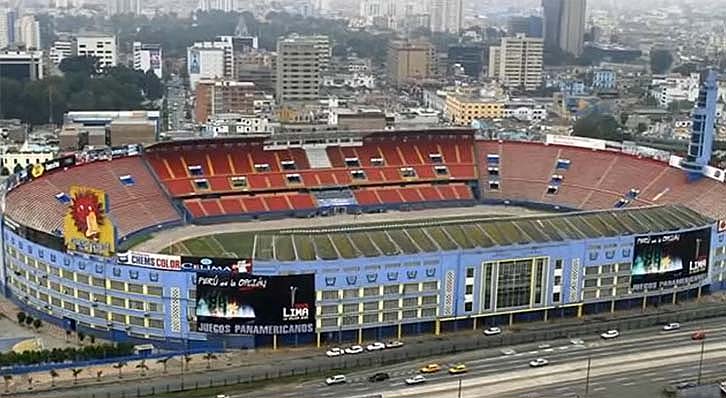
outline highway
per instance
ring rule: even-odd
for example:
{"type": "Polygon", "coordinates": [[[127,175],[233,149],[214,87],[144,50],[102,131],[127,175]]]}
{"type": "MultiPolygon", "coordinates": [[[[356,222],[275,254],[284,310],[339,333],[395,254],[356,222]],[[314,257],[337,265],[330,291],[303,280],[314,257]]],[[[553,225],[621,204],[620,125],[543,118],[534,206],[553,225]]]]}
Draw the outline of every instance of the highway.
{"type": "Polygon", "coordinates": [[[550,342],[547,348],[542,343],[511,347],[517,352],[512,355],[503,355],[500,350],[485,350],[389,366],[363,371],[347,373],[348,384],[327,387],[321,378],[288,386],[274,385],[253,392],[235,393],[231,388],[229,393],[234,397],[323,397],[369,397],[380,393],[384,397],[423,397],[452,398],[459,397],[459,377],[447,374],[446,368],[457,363],[465,363],[470,370],[461,377],[461,397],[569,397],[584,396],[587,372],[587,360],[591,358],[589,397],[638,397],[659,395],[665,385],[676,382],[697,380],[701,344],[690,339],[691,332],[700,329],[707,330],[702,373],[703,381],[726,377],[726,329],[723,320],[683,324],[681,331],[663,332],[659,328],[625,333],[616,339],[605,341],[596,336],[585,338],[585,345],[575,345],[563,340],[550,342]],[[405,386],[404,379],[418,373],[419,368],[431,362],[440,364],[444,369],[440,372],[427,376],[427,383],[416,386],[405,386]],[[376,372],[388,372],[392,379],[377,383],[368,382],[367,377],[376,372]],[[527,363],[536,357],[549,359],[549,366],[533,369],[527,363]]]}

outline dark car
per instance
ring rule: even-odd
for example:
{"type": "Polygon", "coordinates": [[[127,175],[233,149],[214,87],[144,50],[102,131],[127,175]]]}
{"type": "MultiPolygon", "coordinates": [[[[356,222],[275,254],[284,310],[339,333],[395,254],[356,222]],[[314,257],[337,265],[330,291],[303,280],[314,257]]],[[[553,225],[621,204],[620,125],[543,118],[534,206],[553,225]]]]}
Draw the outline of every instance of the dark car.
{"type": "Polygon", "coordinates": [[[381,372],[370,376],[368,379],[369,382],[378,382],[388,380],[390,377],[388,373],[381,372]]]}
{"type": "Polygon", "coordinates": [[[691,339],[696,341],[705,339],[706,335],[704,331],[696,331],[691,335],[691,339]]]}

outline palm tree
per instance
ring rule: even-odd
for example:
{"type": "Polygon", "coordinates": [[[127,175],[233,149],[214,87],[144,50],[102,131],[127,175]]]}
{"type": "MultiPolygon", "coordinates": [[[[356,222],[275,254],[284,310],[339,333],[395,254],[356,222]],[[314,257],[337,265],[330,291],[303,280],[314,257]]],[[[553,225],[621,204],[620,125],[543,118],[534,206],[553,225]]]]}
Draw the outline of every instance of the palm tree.
{"type": "Polygon", "coordinates": [[[103,374],[103,371],[102,370],[98,370],[96,373],[96,380],[99,381],[100,381],[103,374]]]}
{"type": "Polygon", "coordinates": [[[9,385],[13,378],[13,376],[8,374],[4,374],[3,377],[5,385],[5,391],[6,393],[9,392],[9,385]]]}
{"type": "Polygon", "coordinates": [[[51,386],[54,387],[55,387],[55,377],[56,379],[59,375],[55,369],[51,369],[49,372],[51,379],[51,386]]]}
{"type": "Polygon", "coordinates": [[[122,368],[128,365],[127,364],[126,362],[118,362],[117,364],[113,365],[113,368],[118,369],[118,377],[120,380],[123,376],[122,375],[122,368]]]}
{"type": "Polygon", "coordinates": [[[189,363],[193,358],[193,357],[187,354],[185,355],[184,356],[184,362],[186,365],[186,369],[188,372],[189,368],[189,363]]]}
{"type": "Polygon", "coordinates": [[[84,369],[80,368],[73,368],[71,369],[73,376],[74,380],[73,385],[77,384],[77,380],[78,376],[82,371],[84,369]]]}
{"type": "Polygon", "coordinates": [[[205,354],[203,358],[206,360],[207,360],[207,367],[205,368],[210,369],[211,367],[211,360],[216,359],[217,359],[217,356],[214,354],[210,352],[209,352],[205,354]]]}
{"type": "Polygon", "coordinates": [[[28,383],[28,390],[32,390],[33,388],[33,384],[32,386],[33,380],[33,379],[30,375],[27,379],[28,383]]]}
{"type": "Polygon", "coordinates": [[[141,370],[141,376],[145,376],[145,372],[150,368],[146,364],[145,360],[143,360],[135,366],[136,368],[141,370]]]}
{"type": "Polygon", "coordinates": [[[173,357],[164,357],[166,358],[158,359],[156,362],[163,365],[163,374],[166,374],[167,372],[167,362],[173,357]]]}

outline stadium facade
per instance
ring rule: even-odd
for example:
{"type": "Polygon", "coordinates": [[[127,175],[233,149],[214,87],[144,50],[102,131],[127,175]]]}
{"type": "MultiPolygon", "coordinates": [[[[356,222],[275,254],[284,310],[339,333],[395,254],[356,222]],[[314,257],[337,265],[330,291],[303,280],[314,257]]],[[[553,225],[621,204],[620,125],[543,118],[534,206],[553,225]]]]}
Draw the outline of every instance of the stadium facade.
{"type": "Polygon", "coordinates": [[[187,142],[181,147],[143,149],[129,146],[104,153],[83,153],[33,166],[9,179],[4,186],[0,286],[5,294],[27,312],[60,325],[118,341],[151,342],[159,346],[214,347],[250,347],[264,345],[327,344],[407,336],[646,307],[692,299],[726,287],[726,223],[719,221],[726,212],[719,198],[725,185],[717,172],[691,185],[675,158],[661,152],[592,140],[548,137],[547,144],[475,141],[473,132],[460,130],[380,136],[364,135],[328,146],[328,166],[316,166],[319,150],[305,152],[305,142],[261,142],[251,139],[187,142]],[[584,209],[579,211],[511,218],[492,218],[303,231],[295,230],[256,234],[250,252],[235,258],[211,258],[117,250],[125,240],[188,222],[219,222],[237,219],[298,216],[330,211],[323,203],[349,212],[471,205],[478,203],[524,204],[553,210],[584,209]],[[247,146],[245,162],[218,165],[199,148],[218,153],[216,145],[230,149],[228,155],[247,146]],[[603,176],[584,186],[582,180],[594,173],[603,176]],[[322,174],[327,169],[335,184],[324,184],[322,174]],[[361,173],[367,176],[364,187],[355,183],[361,173]],[[281,175],[279,194],[274,194],[276,177],[281,175]],[[380,180],[374,181],[374,168],[381,167],[380,180]],[[253,212],[252,200],[263,204],[253,212]],[[262,176],[266,190],[256,186],[262,176]],[[89,188],[72,186],[82,180],[89,188]],[[233,198],[238,210],[228,205],[233,198]]]}

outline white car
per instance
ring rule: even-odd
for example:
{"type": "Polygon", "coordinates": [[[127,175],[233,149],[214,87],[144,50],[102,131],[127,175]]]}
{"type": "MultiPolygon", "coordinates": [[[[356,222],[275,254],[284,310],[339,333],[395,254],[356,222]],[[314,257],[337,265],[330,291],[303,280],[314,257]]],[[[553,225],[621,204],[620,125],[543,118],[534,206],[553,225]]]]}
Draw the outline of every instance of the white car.
{"type": "Polygon", "coordinates": [[[546,343],[544,343],[539,345],[538,344],[538,349],[547,349],[551,348],[551,345],[546,343]]]}
{"type": "Polygon", "coordinates": [[[483,333],[487,336],[491,336],[498,335],[502,333],[502,330],[498,327],[491,327],[486,329],[485,329],[483,333]]]}
{"type": "Polygon", "coordinates": [[[344,350],[340,348],[336,347],[332,348],[330,348],[330,349],[326,351],[326,356],[329,357],[336,357],[340,356],[344,354],[344,350]]]}
{"type": "Polygon", "coordinates": [[[619,331],[614,329],[610,330],[609,330],[601,334],[600,337],[603,339],[613,339],[619,337],[619,331]]]}
{"type": "Polygon", "coordinates": [[[503,355],[508,356],[515,355],[516,353],[517,352],[513,349],[509,348],[505,349],[502,349],[501,352],[503,355]]]}
{"type": "Polygon", "coordinates": [[[398,348],[403,346],[405,344],[401,341],[396,340],[394,341],[390,341],[387,343],[385,345],[386,348],[398,348]]]}
{"type": "Polygon", "coordinates": [[[405,379],[405,383],[408,385],[412,385],[419,384],[426,382],[426,378],[422,375],[415,375],[415,376],[405,379]]]}
{"type": "Polygon", "coordinates": [[[376,351],[383,350],[387,347],[386,346],[384,343],[380,342],[375,342],[368,345],[367,344],[366,350],[369,351],[376,351]]]}
{"type": "Polygon", "coordinates": [[[574,338],[570,340],[570,343],[573,345],[584,345],[585,343],[582,339],[576,338],[574,338]]]}
{"type": "Polygon", "coordinates": [[[335,375],[330,377],[329,377],[325,380],[326,385],[330,385],[341,384],[346,383],[346,379],[345,375],[335,375]]]}
{"type": "Polygon", "coordinates": [[[672,331],[680,329],[681,326],[680,323],[674,322],[676,323],[670,323],[664,326],[662,330],[665,331],[672,331]]]}
{"type": "Polygon", "coordinates": [[[537,358],[537,359],[530,361],[529,364],[530,367],[541,367],[545,366],[549,364],[548,360],[543,358],[537,358]]]}
{"type": "Polygon", "coordinates": [[[347,354],[359,354],[363,352],[364,352],[364,348],[362,346],[358,345],[354,345],[345,349],[344,352],[347,354]]]}

